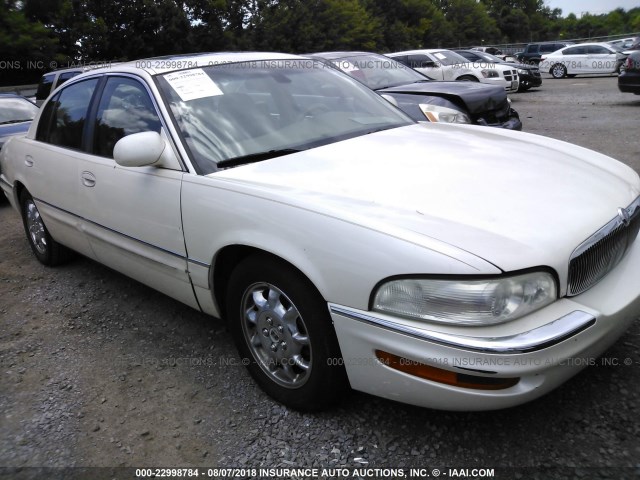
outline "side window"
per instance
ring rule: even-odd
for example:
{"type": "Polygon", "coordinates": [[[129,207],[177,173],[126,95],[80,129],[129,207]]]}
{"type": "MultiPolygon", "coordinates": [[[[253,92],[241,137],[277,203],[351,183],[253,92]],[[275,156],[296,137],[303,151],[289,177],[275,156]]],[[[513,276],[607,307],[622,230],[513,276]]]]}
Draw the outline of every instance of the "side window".
{"type": "Polygon", "coordinates": [[[412,68],[434,68],[435,66],[434,62],[430,58],[425,55],[408,55],[408,65],[412,68]]]}
{"type": "Polygon", "coordinates": [[[53,83],[56,74],[50,73],[52,74],[47,74],[42,76],[39,83],[36,94],[36,100],[45,100],[51,92],[53,83]]]}
{"type": "Polygon", "coordinates": [[[64,147],[80,150],[82,146],[82,139],[88,110],[93,93],[98,82],[97,78],[76,83],[64,89],[54,98],[46,106],[39,124],[36,138],[41,141],[64,147]]]}
{"type": "Polygon", "coordinates": [[[587,53],[590,54],[607,54],[611,53],[609,50],[602,46],[594,45],[592,45],[587,47],[587,53]]]}
{"type": "Polygon", "coordinates": [[[397,61],[407,66],[409,66],[408,56],[406,55],[402,55],[400,56],[396,56],[390,57],[397,61]]]}
{"type": "Polygon", "coordinates": [[[130,134],[148,131],[155,131],[160,133],[161,123],[150,98],[146,90],[141,83],[133,79],[125,77],[110,77],[106,83],[98,109],[95,128],[93,153],[104,157],[113,158],[113,149],[118,140],[130,134]]]}
{"type": "Polygon", "coordinates": [[[74,71],[70,72],[65,72],[60,74],[57,81],[56,86],[56,88],[64,83],[68,80],[81,73],[80,71],[74,71]]]}
{"type": "Polygon", "coordinates": [[[579,46],[575,46],[577,47],[573,47],[563,50],[563,55],[581,55],[586,53],[586,51],[585,47],[579,46]]]}
{"type": "Polygon", "coordinates": [[[559,49],[563,47],[562,45],[554,44],[543,44],[545,45],[540,45],[540,53],[549,53],[554,52],[559,49]]]}

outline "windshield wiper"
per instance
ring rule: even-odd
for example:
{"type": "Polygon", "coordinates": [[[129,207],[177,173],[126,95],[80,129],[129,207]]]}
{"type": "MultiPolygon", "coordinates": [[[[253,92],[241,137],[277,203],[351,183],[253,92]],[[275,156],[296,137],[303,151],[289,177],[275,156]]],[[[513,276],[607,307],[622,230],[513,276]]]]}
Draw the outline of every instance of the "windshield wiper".
{"type": "Polygon", "coordinates": [[[257,162],[302,151],[302,149],[296,149],[288,148],[286,149],[277,149],[245,155],[228,159],[222,160],[216,163],[218,168],[234,167],[235,166],[257,162]]]}

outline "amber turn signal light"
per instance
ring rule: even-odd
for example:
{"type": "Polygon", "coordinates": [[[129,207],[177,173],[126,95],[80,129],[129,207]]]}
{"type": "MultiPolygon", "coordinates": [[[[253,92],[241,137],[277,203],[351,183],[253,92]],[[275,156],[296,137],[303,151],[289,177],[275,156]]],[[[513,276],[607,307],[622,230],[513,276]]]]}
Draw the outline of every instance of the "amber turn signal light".
{"type": "Polygon", "coordinates": [[[518,383],[519,378],[500,378],[480,376],[459,373],[435,367],[413,360],[402,357],[380,350],[376,350],[375,353],[377,358],[385,365],[391,368],[417,377],[436,382],[463,388],[482,390],[499,390],[508,388],[518,383]]]}

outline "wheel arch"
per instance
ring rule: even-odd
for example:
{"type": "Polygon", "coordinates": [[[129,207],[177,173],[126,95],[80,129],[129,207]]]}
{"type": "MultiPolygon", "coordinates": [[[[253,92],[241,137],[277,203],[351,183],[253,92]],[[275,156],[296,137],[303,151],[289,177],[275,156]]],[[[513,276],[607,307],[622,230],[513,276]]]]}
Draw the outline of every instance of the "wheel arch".
{"type": "Polygon", "coordinates": [[[246,258],[253,255],[261,255],[286,264],[297,271],[300,275],[306,279],[310,287],[322,298],[326,301],[326,299],[312,279],[310,275],[293,262],[279,255],[264,249],[248,245],[240,244],[232,244],[221,248],[216,254],[211,266],[210,277],[210,282],[212,289],[213,300],[216,305],[221,316],[225,317],[228,281],[235,267],[246,258]]]}
{"type": "MultiPolygon", "coordinates": [[[[15,203],[14,203],[17,207],[19,211],[20,209],[20,200],[21,196],[24,191],[28,191],[26,187],[22,182],[18,181],[16,181],[14,185],[13,192],[13,199],[15,203]]],[[[19,213],[22,215],[22,212],[19,213]]]]}
{"type": "Polygon", "coordinates": [[[471,73],[466,73],[462,75],[461,75],[454,80],[457,81],[463,81],[480,82],[480,79],[473,74],[471,73]]]}

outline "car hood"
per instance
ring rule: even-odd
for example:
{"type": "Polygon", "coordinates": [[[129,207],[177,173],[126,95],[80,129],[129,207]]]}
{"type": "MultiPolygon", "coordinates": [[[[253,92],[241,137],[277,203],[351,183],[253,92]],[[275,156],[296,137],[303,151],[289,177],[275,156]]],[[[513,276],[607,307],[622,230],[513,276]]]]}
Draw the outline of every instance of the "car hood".
{"type": "Polygon", "coordinates": [[[521,63],[511,62],[504,62],[500,65],[510,66],[508,67],[515,68],[530,71],[538,71],[539,69],[538,65],[534,66],[521,63]]]}
{"type": "Polygon", "coordinates": [[[8,139],[10,137],[27,133],[31,124],[31,121],[24,122],[0,125],[0,148],[8,139]]]}
{"type": "Polygon", "coordinates": [[[481,114],[489,111],[496,110],[503,107],[506,101],[506,94],[505,89],[499,86],[470,82],[454,82],[429,81],[392,87],[376,90],[378,94],[389,94],[393,95],[394,93],[424,95],[432,95],[461,100],[464,104],[469,112],[473,114],[481,114]]]}
{"type": "Polygon", "coordinates": [[[627,207],[640,193],[640,179],[632,169],[603,155],[566,143],[535,135],[474,127],[428,124],[392,129],[257,163],[217,172],[209,175],[225,182],[226,187],[337,218],[432,248],[433,244],[453,246],[477,256],[507,272],[537,266],[550,266],[560,271],[561,278],[571,252],[585,239],[615,216],[619,207],[627,207]]]}
{"type": "Polygon", "coordinates": [[[0,124],[0,137],[9,136],[25,133],[28,131],[31,124],[31,120],[23,122],[4,124],[0,124]]]}

